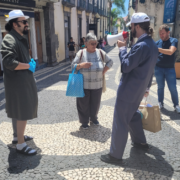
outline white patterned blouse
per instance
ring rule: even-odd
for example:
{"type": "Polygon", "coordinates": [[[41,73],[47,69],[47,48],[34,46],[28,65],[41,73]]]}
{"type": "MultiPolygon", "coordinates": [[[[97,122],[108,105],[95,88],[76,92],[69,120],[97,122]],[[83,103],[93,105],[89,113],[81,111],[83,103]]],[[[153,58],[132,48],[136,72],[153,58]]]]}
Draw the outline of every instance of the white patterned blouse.
{"type": "MultiPolygon", "coordinates": [[[[74,68],[76,64],[82,63],[85,62],[91,62],[92,64],[92,66],[88,69],[83,69],[85,68],[80,69],[80,71],[83,75],[84,79],[84,89],[98,89],[102,88],[103,82],[103,71],[104,67],[102,57],[99,49],[95,49],[97,50],[93,53],[89,53],[86,49],[83,49],[83,54],[81,60],[80,59],[81,54],[82,50],[79,51],[76,56],[72,63],[72,68],[74,68]]],[[[113,62],[106,53],[102,50],[101,50],[104,60],[105,66],[108,66],[106,67],[111,68],[113,64],[113,62]]]]}

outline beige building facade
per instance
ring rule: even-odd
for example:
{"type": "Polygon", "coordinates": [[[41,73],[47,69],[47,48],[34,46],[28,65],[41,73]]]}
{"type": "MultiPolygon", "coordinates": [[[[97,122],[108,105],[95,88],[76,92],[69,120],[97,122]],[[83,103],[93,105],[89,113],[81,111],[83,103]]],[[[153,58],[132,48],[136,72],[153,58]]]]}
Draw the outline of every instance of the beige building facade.
{"type": "MultiPolygon", "coordinates": [[[[165,0],[157,1],[152,1],[144,0],[146,1],[138,0],[130,0],[129,3],[129,18],[131,19],[132,14],[136,12],[143,12],[147,14],[150,17],[151,21],[151,26],[154,30],[155,31],[153,39],[156,41],[160,39],[159,34],[159,28],[163,23],[164,14],[165,4],[165,0]],[[144,3],[141,3],[142,2],[144,3]]],[[[176,7],[176,9],[175,22],[171,23],[167,23],[167,24],[170,28],[170,36],[178,39],[178,48],[176,52],[176,61],[180,61],[180,0],[174,0],[170,1],[169,0],[169,5],[167,4],[169,7],[170,4],[176,7]],[[177,4],[174,4],[175,3],[177,4]]]]}
{"type": "MultiPolygon", "coordinates": [[[[31,56],[37,63],[37,68],[39,68],[47,63],[47,51],[46,47],[47,41],[46,43],[45,27],[44,8],[49,0],[29,0],[28,2],[25,0],[18,1],[10,0],[2,0],[4,1],[0,1],[0,44],[7,33],[5,29],[5,25],[7,22],[5,21],[6,17],[5,17],[9,12],[13,10],[18,9],[22,10],[24,14],[30,17],[28,20],[29,28],[29,32],[27,36],[26,37],[28,41],[29,47],[29,51],[31,56]]],[[[3,69],[2,64],[2,58],[0,53],[0,75],[2,78],[2,73],[3,69]]],[[[54,0],[55,3],[59,0],[54,0]]]]}
{"type": "MultiPolygon", "coordinates": [[[[76,45],[76,53],[79,49],[80,38],[85,37],[87,33],[91,32],[97,35],[98,39],[105,37],[105,33],[108,29],[109,10],[110,10],[109,0],[27,0],[29,1],[23,0],[19,1],[9,0],[4,0],[0,2],[0,44],[7,33],[5,29],[5,23],[6,25],[5,16],[12,10],[17,9],[21,9],[25,15],[30,16],[28,21],[29,25],[29,33],[27,38],[29,45],[29,49],[31,57],[35,59],[37,63],[38,67],[50,66],[54,66],[60,62],[69,58],[69,51],[67,45],[72,36],[76,45]]],[[[2,76],[2,58],[0,53],[0,76],[2,76]]]]}
{"type": "Polygon", "coordinates": [[[150,17],[151,21],[151,26],[154,30],[155,31],[153,39],[156,41],[159,40],[159,28],[163,23],[164,7],[164,3],[160,4],[161,3],[154,3],[150,1],[145,1],[145,3],[140,3],[140,1],[137,5],[137,12],[143,12],[145,13],[150,17]]]}
{"type": "MultiPolygon", "coordinates": [[[[156,42],[159,38],[159,27],[163,24],[165,0],[157,1],[153,1],[155,0],[150,1],[144,0],[146,1],[140,0],[130,0],[129,3],[129,19],[131,19],[132,14],[136,12],[143,12],[147,14],[150,17],[151,21],[151,26],[154,30],[155,32],[154,37],[153,37],[156,42]]],[[[176,23],[168,23],[169,27],[170,25],[171,36],[174,36],[175,31],[174,30],[176,23]]],[[[178,6],[177,7],[178,9],[178,6]]]]}
{"type": "Polygon", "coordinates": [[[59,0],[59,2],[53,4],[54,9],[55,33],[56,34],[59,46],[56,50],[56,56],[57,62],[60,62],[64,60],[69,58],[67,45],[69,41],[70,37],[72,37],[76,45],[75,51],[77,52],[79,49],[80,38],[85,37],[86,37],[87,33],[91,32],[95,34],[96,34],[98,39],[103,38],[105,35],[105,31],[107,30],[108,20],[107,12],[108,10],[108,0],[59,0]]]}

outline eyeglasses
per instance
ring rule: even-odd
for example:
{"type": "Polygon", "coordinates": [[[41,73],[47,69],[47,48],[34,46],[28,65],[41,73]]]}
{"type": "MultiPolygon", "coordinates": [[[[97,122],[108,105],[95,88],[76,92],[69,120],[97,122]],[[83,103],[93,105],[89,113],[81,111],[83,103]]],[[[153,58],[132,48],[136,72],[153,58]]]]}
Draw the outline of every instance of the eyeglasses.
{"type": "Polygon", "coordinates": [[[96,46],[98,44],[96,43],[91,43],[90,42],[91,46],[96,46]]]}
{"type": "Polygon", "coordinates": [[[23,21],[18,21],[16,22],[21,22],[25,25],[29,22],[26,20],[21,20],[23,21]]]}

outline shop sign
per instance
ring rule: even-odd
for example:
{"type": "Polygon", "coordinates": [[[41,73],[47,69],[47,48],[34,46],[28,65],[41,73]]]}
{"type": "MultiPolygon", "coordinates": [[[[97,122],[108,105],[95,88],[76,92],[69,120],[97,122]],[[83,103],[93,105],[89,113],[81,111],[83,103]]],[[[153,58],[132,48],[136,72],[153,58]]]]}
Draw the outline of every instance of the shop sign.
{"type": "Polygon", "coordinates": [[[36,6],[35,1],[31,0],[0,0],[0,3],[2,3],[16,5],[30,7],[35,7],[36,6]]]}
{"type": "Polygon", "coordinates": [[[166,23],[171,23],[175,22],[176,10],[176,8],[177,0],[165,0],[164,13],[164,17],[163,22],[166,23]]]}

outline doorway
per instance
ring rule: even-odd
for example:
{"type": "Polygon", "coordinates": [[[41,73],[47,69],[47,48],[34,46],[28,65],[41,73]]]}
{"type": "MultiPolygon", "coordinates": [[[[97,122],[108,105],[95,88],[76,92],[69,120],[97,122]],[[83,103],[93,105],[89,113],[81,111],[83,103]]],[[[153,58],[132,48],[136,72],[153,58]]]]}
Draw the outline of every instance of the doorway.
{"type": "Polygon", "coordinates": [[[65,59],[68,59],[69,57],[69,50],[68,46],[67,46],[69,41],[70,41],[71,34],[70,21],[70,17],[69,16],[65,16],[64,19],[65,34],[65,59]]]}
{"type": "Polygon", "coordinates": [[[39,64],[43,63],[43,57],[42,46],[42,42],[41,29],[40,14],[39,12],[35,12],[35,22],[36,36],[37,51],[38,58],[38,62],[39,64]]]}
{"type": "Polygon", "coordinates": [[[86,34],[90,33],[89,32],[89,17],[87,17],[86,24],[86,34]]]}
{"type": "Polygon", "coordinates": [[[78,41],[80,45],[80,38],[82,38],[82,18],[80,17],[78,17],[78,41]]]}

